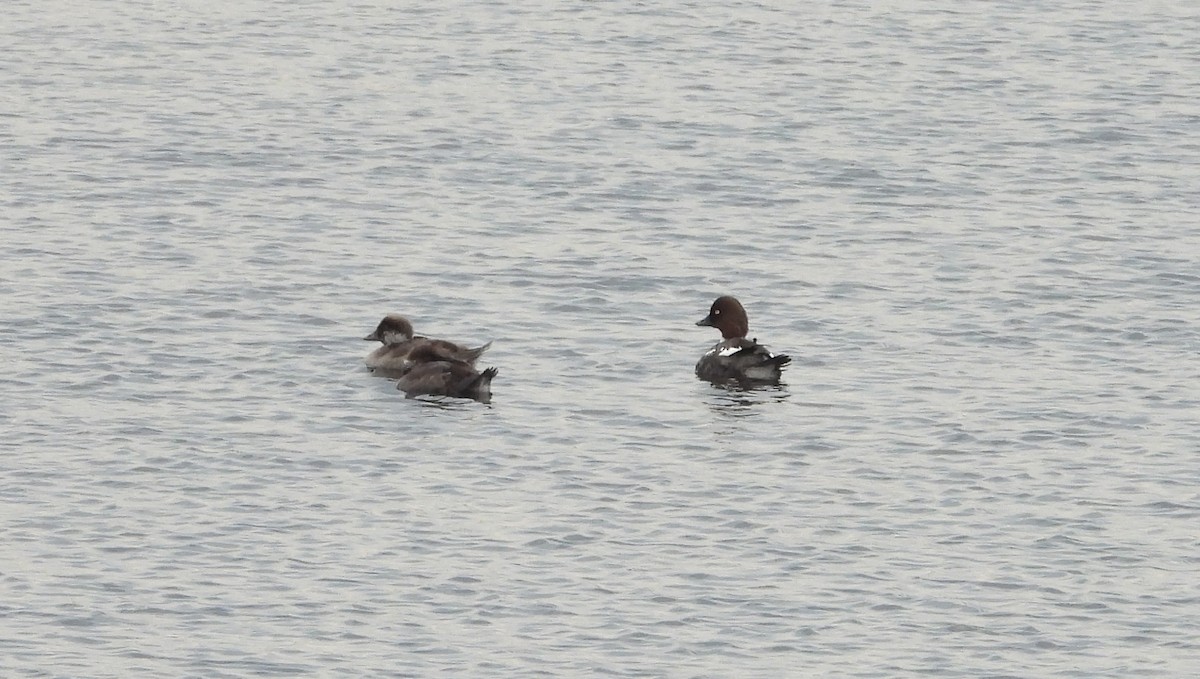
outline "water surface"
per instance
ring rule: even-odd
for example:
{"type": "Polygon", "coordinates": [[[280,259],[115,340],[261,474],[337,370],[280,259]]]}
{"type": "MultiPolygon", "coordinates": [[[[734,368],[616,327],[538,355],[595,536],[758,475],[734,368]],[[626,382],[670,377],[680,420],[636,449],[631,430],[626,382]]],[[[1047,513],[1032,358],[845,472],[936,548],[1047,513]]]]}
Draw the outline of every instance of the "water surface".
{"type": "Polygon", "coordinates": [[[1,493],[0,664],[11,677],[474,676],[785,677],[1186,677],[1200,672],[1198,332],[1200,226],[1200,13],[1186,3],[903,3],[899,5],[751,3],[666,7],[629,3],[451,3],[427,8],[262,1],[189,5],[37,3],[11,6],[3,33],[0,203],[1,493]],[[423,333],[492,346],[484,361],[499,368],[493,403],[410,401],[362,368],[366,332],[391,311],[406,313],[423,333]],[[726,292],[747,304],[753,336],[794,358],[782,388],[737,393],[696,381],[691,367],[717,334],[693,324],[726,292]]]}

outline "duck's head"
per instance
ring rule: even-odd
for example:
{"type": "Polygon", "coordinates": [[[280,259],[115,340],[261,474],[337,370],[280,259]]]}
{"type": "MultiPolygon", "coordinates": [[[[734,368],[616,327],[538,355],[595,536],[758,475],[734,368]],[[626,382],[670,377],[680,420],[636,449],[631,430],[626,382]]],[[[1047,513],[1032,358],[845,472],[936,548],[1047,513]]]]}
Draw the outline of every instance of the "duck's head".
{"type": "Polygon", "coordinates": [[[738,300],[731,296],[721,296],[714,301],[707,316],[696,323],[697,326],[708,326],[717,328],[721,332],[724,339],[745,337],[748,333],[748,320],[745,310],[738,300]]]}
{"type": "Polygon", "coordinates": [[[386,345],[394,344],[411,339],[414,333],[411,323],[404,317],[397,314],[389,314],[383,318],[372,333],[362,339],[369,341],[379,341],[386,345]]]}

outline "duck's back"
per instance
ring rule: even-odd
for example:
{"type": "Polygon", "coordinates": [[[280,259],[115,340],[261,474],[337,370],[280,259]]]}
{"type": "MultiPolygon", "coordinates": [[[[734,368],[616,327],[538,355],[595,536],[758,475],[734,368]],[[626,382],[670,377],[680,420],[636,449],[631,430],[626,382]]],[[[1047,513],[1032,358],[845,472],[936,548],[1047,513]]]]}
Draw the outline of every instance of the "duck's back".
{"type": "Polygon", "coordinates": [[[775,384],[781,379],[783,367],[790,363],[790,356],[772,354],[765,346],[744,338],[734,338],[719,343],[701,357],[696,366],[696,375],[702,379],[717,383],[733,381],[744,383],[775,384]]]}
{"type": "Polygon", "coordinates": [[[428,346],[439,355],[451,359],[462,361],[471,365],[490,347],[491,342],[476,348],[471,348],[445,340],[416,337],[398,343],[381,346],[366,357],[365,362],[366,366],[375,371],[396,373],[394,372],[406,370],[409,357],[417,350],[428,346]]]}
{"type": "Polygon", "coordinates": [[[450,360],[417,363],[398,379],[397,388],[402,391],[410,398],[422,395],[433,395],[471,398],[486,402],[491,397],[490,382],[497,373],[496,368],[489,368],[481,373],[463,361],[450,360]]]}

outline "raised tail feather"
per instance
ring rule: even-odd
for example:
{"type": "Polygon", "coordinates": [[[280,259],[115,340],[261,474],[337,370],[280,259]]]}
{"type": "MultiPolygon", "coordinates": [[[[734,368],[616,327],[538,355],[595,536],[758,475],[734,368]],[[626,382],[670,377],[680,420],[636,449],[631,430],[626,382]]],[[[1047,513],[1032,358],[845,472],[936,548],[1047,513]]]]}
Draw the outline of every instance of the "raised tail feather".
{"type": "Polygon", "coordinates": [[[479,347],[468,349],[457,357],[461,360],[465,361],[473,365],[483,353],[489,349],[492,343],[491,340],[485,344],[479,347]]]}
{"type": "Polygon", "coordinates": [[[491,393],[490,385],[492,380],[498,373],[497,367],[489,367],[480,373],[463,382],[456,391],[463,396],[477,398],[483,398],[490,397],[491,393]]]}
{"type": "Polygon", "coordinates": [[[492,380],[498,373],[498,369],[494,367],[489,367],[482,372],[473,384],[474,388],[479,389],[490,390],[490,384],[492,380]]]}

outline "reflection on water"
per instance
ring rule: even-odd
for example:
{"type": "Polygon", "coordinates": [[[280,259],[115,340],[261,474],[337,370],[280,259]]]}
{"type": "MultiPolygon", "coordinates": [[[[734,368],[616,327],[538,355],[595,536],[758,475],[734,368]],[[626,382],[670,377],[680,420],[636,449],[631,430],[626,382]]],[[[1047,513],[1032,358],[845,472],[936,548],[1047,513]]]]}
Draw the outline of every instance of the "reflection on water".
{"type": "Polygon", "coordinates": [[[791,397],[786,384],[751,387],[747,388],[731,384],[732,385],[714,385],[708,399],[708,406],[714,413],[728,417],[747,417],[753,415],[764,406],[781,403],[791,397]]]}
{"type": "Polygon", "coordinates": [[[453,398],[441,396],[422,396],[404,400],[414,401],[425,407],[449,411],[458,411],[473,407],[477,404],[492,408],[491,398],[485,399],[453,398]]]}

